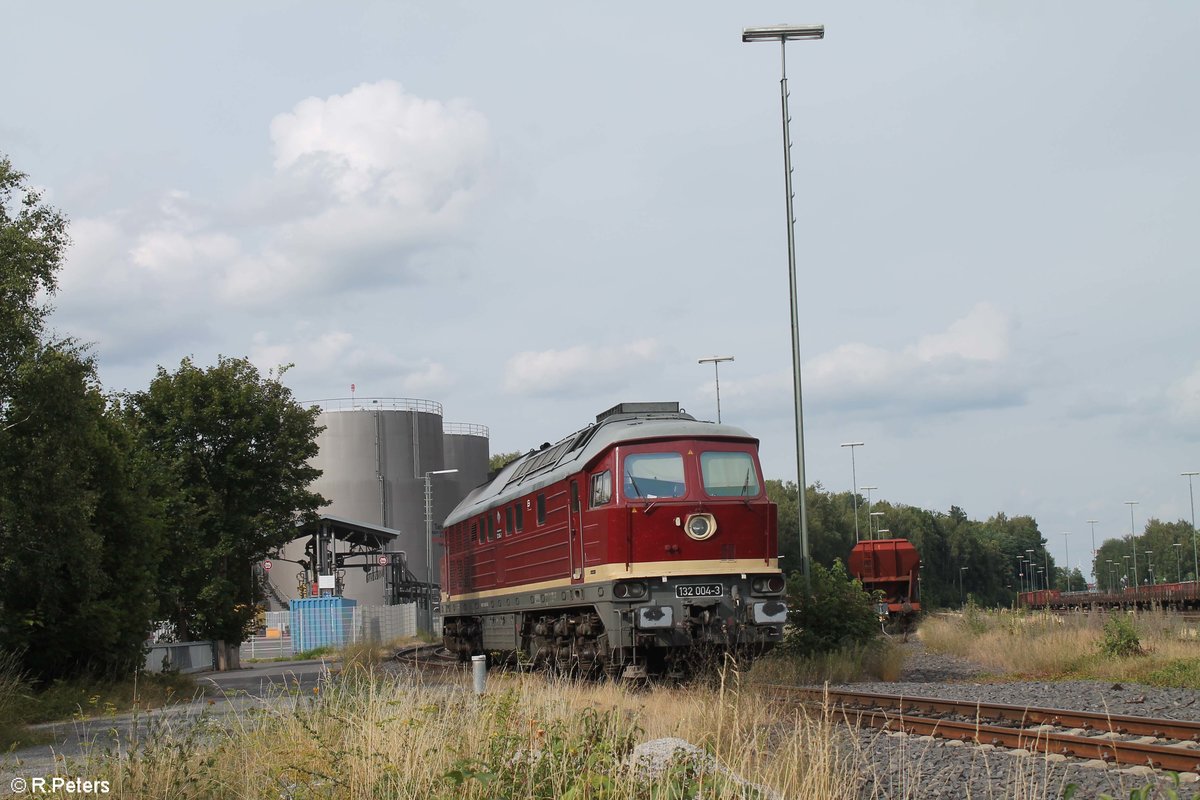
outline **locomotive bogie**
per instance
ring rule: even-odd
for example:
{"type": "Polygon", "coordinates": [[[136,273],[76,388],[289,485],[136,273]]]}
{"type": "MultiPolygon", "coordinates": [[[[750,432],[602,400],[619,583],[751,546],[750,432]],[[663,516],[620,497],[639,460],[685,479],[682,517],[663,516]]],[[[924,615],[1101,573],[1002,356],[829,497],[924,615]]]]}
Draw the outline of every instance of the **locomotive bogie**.
{"type": "Polygon", "coordinates": [[[775,576],[709,575],[607,582],[533,594],[523,593],[450,603],[444,627],[445,646],[463,659],[480,653],[512,655],[515,659],[536,667],[548,666],[561,671],[624,673],[629,666],[647,668],[649,674],[660,673],[674,662],[670,655],[730,650],[749,658],[764,652],[782,639],[787,610],[781,591],[771,592],[767,586],[775,576]],[[616,599],[616,587],[635,585],[643,589],[636,597],[616,599]]]}

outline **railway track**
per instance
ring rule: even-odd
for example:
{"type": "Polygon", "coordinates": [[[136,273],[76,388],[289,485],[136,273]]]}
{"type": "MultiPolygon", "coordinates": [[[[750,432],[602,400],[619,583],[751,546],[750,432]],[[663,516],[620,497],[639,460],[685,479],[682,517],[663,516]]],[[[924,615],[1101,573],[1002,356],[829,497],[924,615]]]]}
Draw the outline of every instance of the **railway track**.
{"type": "Polygon", "coordinates": [[[888,730],[1042,753],[1178,772],[1200,772],[1200,722],[1193,722],[1078,711],[857,692],[814,690],[772,685],[768,691],[780,701],[825,709],[853,724],[888,730]]]}
{"type": "Polygon", "coordinates": [[[458,670],[462,668],[455,655],[451,653],[440,643],[416,645],[399,649],[393,655],[391,659],[400,663],[425,669],[444,670],[458,670]]]}

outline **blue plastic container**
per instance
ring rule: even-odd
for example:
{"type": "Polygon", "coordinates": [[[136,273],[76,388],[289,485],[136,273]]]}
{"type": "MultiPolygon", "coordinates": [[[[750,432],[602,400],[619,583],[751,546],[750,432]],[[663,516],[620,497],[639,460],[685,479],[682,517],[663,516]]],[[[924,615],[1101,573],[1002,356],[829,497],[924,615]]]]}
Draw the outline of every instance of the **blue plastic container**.
{"type": "Polygon", "coordinates": [[[293,599],[290,603],[290,618],[293,652],[303,652],[326,646],[341,647],[353,641],[354,625],[354,611],[358,601],[339,597],[314,597],[301,599],[293,599]]]}

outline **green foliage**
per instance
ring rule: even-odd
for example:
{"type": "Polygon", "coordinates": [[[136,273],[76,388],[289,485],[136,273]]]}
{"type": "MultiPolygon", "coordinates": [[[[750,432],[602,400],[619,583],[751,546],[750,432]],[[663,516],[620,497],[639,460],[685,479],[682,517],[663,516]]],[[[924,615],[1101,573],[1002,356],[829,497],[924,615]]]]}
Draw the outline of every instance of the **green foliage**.
{"type": "MultiPolygon", "coordinates": [[[[956,505],[944,514],[875,498],[870,510],[883,513],[881,526],[889,529],[888,537],[909,539],[921,555],[920,601],[925,608],[960,606],[960,579],[962,595],[969,593],[983,606],[1011,605],[1021,584],[1029,579],[1018,574],[1020,558],[1025,558],[1029,549],[1037,565],[1049,565],[1052,577],[1055,573],[1054,559],[1047,556],[1045,543],[1033,517],[998,514],[983,522],[972,520],[956,505]]],[[[818,483],[806,488],[811,560],[827,566],[837,560],[847,561],[855,542],[854,498],[851,492],[829,493],[818,483]]],[[[798,494],[795,482],[766,481],[767,496],[778,505],[779,547],[784,568],[800,569],[798,494]]],[[[871,536],[865,497],[858,498],[860,539],[871,536]]],[[[1082,575],[1072,582],[1076,588],[1083,586],[1082,575]]]]}
{"type": "Polygon", "coordinates": [[[489,462],[489,473],[493,474],[498,472],[510,463],[523,455],[519,450],[512,452],[498,453],[491,455],[489,462]]]}
{"type": "Polygon", "coordinates": [[[68,345],[42,346],[17,367],[7,412],[20,422],[0,433],[0,609],[0,648],[24,653],[24,666],[40,679],[83,673],[121,675],[140,665],[145,635],[158,608],[153,589],[161,552],[161,528],[155,508],[147,497],[129,438],[118,416],[100,393],[91,359],[68,345]]]}
{"type": "Polygon", "coordinates": [[[160,554],[161,528],[120,416],[102,395],[91,355],[71,341],[45,341],[42,323],[49,308],[40,301],[56,289],[56,276],[69,241],[65,216],[43,203],[6,158],[0,157],[0,650],[21,654],[21,666],[34,681],[82,673],[114,675],[140,665],[143,639],[157,608],[153,587],[160,554]]]}
{"type": "MultiPolygon", "coordinates": [[[[28,352],[38,346],[48,308],[38,300],[41,295],[53,294],[57,286],[56,276],[70,241],[67,232],[67,220],[59,211],[42,203],[40,194],[29,185],[26,176],[15,169],[7,157],[0,156],[0,409],[8,395],[7,390],[13,374],[28,352]]],[[[0,428],[4,427],[4,416],[0,416],[0,428]]]]}
{"type": "MultiPolygon", "coordinates": [[[[1149,783],[1130,789],[1129,800],[1150,800],[1155,797],[1156,788],[1155,784],[1149,783]]],[[[1169,772],[1174,786],[1165,788],[1163,796],[1166,800],[1179,800],[1181,781],[1178,773],[1169,772]]],[[[1114,796],[1102,792],[1099,800],[1117,800],[1114,796]]]]}
{"type": "Polygon", "coordinates": [[[1132,620],[1128,615],[1118,611],[1113,611],[1104,625],[1103,637],[1100,643],[1100,649],[1103,654],[1113,657],[1123,657],[1140,655],[1144,654],[1137,630],[1132,620]]]}
{"type": "Polygon", "coordinates": [[[808,656],[870,641],[880,632],[879,624],[869,595],[863,591],[861,583],[849,575],[840,559],[829,570],[816,563],[812,565],[810,586],[806,589],[803,577],[800,573],[791,573],[788,578],[789,625],[782,648],[786,653],[808,656]]]}
{"type": "Polygon", "coordinates": [[[1200,690],[1200,659],[1176,659],[1166,663],[1163,667],[1148,674],[1145,679],[1147,683],[1157,686],[1189,688],[1191,689],[1200,690]]]}
{"type": "MultiPolygon", "coordinates": [[[[593,798],[597,800],[618,796],[619,763],[631,752],[641,731],[623,718],[615,709],[604,712],[588,706],[578,714],[582,730],[571,730],[562,720],[540,725],[537,720],[523,720],[517,710],[518,696],[512,690],[487,698],[482,722],[488,730],[487,744],[482,753],[463,755],[442,777],[452,796],[474,796],[479,788],[486,797],[516,797],[545,800],[593,798]]],[[[690,798],[693,794],[653,795],[690,798]]]]}
{"type": "Polygon", "coordinates": [[[249,567],[293,539],[297,523],[313,519],[324,500],[307,487],[320,473],[307,463],[317,454],[317,409],[300,408],[277,375],[262,376],[248,360],[220,357],[217,365],[204,370],[185,358],[173,374],[161,368],[147,390],[128,397],[128,421],[153,469],[155,494],[162,502],[171,533],[172,557],[164,566],[160,588],[167,614],[180,636],[240,643],[252,628],[261,590],[249,567]]]}

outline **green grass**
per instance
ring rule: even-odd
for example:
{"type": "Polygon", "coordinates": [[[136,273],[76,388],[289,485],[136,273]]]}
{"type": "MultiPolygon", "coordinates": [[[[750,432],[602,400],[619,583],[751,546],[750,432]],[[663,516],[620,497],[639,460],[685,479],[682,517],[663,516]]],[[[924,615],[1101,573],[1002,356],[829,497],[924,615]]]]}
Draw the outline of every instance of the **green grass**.
{"type": "Polygon", "coordinates": [[[1200,660],[1194,659],[1176,659],[1168,662],[1160,668],[1146,674],[1145,679],[1148,684],[1163,687],[1176,687],[1200,690],[1200,660]]]}

